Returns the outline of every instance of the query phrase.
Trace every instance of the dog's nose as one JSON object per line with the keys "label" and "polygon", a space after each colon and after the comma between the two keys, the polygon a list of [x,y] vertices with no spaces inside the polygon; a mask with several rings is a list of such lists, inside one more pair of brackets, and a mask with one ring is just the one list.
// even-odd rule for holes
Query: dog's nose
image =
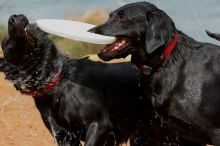
{"label": "dog's nose", "polygon": [[27,18],[27,17],[22,14],[16,15],[15,14],[10,17],[8,22],[10,26],[11,25],[13,26],[16,25],[21,25],[26,26],[29,22]]}
{"label": "dog's nose", "polygon": [[102,30],[100,26],[96,26],[98,27],[95,27],[87,31],[98,34],[103,34]]}
{"label": "dog's nose", "polygon": [[16,22],[17,15],[12,15],[9,19],[9,25],[13,25],[17,23]]}

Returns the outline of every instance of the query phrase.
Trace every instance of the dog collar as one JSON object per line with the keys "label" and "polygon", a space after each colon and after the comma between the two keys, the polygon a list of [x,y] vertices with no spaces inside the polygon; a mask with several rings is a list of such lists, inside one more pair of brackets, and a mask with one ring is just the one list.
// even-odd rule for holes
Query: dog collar
{"label": "dog collar", "polygon": [[163,53],[162,60],[152,66],[145,65],[141,65],[140,67],[142,72],[146,75],[150,75],[153,69],[156,68],[156,67],[164,62],[165,62],[165,61],[169,56],[176,45],[178,39],[179,33],[177,32],[176,31],[174,39],[167,45]]}
{"label": "dog collar", "polygon": [[60,81],[61,79],[62,73],[60,70],[60,72],[56,74],[54,78],[41,89],[38,91],[34,91],[26,90],[24,86],[22,89],[22,85],[20,91],[23,95],[24,94],[29,95],[33,97],[38,97],[36,96],[41,97],[44,95],[48,92],[55,88]]}

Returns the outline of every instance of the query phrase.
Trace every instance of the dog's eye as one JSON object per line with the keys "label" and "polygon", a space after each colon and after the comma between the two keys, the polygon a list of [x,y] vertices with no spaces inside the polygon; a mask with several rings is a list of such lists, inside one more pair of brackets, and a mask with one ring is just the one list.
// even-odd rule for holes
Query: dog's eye
{"label": "dog's eye", "polygon": [[118,11],[117,15],[117,19],[119,22],[123,22],[127,20],[127,17],[124,16],[124,12],[121,10],[122,11]]}
{"label": "dog's eye", "polygon": [[124,14],[124,13],[121,9],[120,12],[119,10],[117,14],[120,16],[123,16]]}
{"label": "dog's eye", "polygon": [[151,21],[150,20],[152,16],[152,13],[148,12],[146,14],[147,21]]}
{"label": "dog's eye", "polygon": [[123,22],[127,20],[128,19],[124,16],[118,16],[118,18],[117,18],[119,22]]}

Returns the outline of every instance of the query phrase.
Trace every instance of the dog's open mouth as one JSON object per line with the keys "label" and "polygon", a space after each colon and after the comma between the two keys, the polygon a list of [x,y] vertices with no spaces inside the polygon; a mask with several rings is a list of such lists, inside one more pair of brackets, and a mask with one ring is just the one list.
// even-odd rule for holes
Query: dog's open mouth
{"label": "dog's open mouth", "polygon": [[105,61],[109,61],[113,59],[122,58],[123,58],[129,55],[132,49],[131,48],[130,44],[131,44],[129,39],[125,38],[118,38],[116,41],[111,44],[106,45],[104,48],[99,51],[98,55],[101,59]]}
{"label": "dog's open mouth", "polygon": [[25,16],[21,14],[19,15],[13,15],[9,18],[8,23],[8,27],[9,35],[14,38],[17,39],[17,38],[21,38],[25,37],[25,28],[29,23],[29,22],[26,16]]}

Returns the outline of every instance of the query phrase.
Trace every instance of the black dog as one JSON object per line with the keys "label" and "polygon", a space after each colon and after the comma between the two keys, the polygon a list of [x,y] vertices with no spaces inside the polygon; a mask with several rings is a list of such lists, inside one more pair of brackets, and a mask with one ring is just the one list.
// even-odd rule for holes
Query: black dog
{"label": "black dog", "polygon": [[[124,57],[132,53],[132,62],[136,64],[146,76],[151,75],[148,78],[148,82],[152,84],[152,92],[151,94],[154,107],[167,125],[177,133],[187,138],[204,143],[212,143],[216,146],[220,146],[220,47],[212,44],[199,42],[191,38],[182,32],[176,29],[174,22],[171,19],[166,13],[150,3],[144,2],[139,2],[126,5],[112,12],[107,22],[89,31],[111,36],[115,36],[119,39],[115,43],[108,45],[98,53],[99,57],[107,61],[116,58]],[[215,35],[215,38],[220,38]]]}

